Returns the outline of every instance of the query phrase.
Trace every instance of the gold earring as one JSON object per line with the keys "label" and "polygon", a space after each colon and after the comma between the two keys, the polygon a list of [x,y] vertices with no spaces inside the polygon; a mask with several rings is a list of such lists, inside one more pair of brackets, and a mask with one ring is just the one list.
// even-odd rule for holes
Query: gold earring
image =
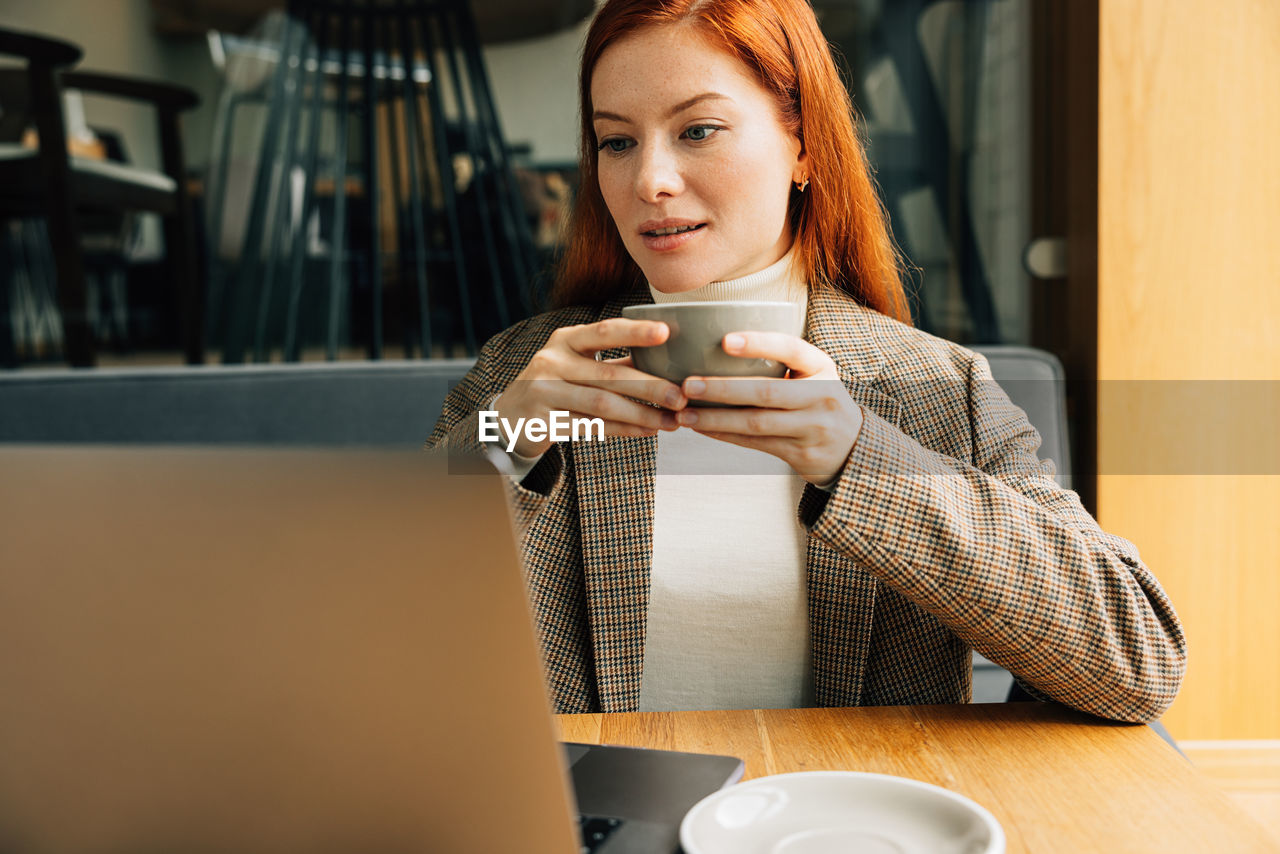
{"label": "gold earring", "polygon": [[809,180],[807,176],[805,176],[802,182],[797,182],[796,186],[799,192],[803,193],[806,189],[809,183]]}

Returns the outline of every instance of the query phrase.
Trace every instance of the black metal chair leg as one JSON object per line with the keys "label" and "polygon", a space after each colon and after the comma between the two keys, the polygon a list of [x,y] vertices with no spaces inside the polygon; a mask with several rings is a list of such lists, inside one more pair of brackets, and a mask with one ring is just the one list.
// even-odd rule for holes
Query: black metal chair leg
{"label": "black metal chair leg", "polygon": [[380,189],[378,176],[377,121],[378,95],[375,76],[377,42],[376,37],[375,16],[369,15],[362,22],[362,43],[364,71],[363,85],[364,103],[362,130],[363,134],[363,164],[367,218],[369,226],[369,239],[366,247],[371,304],[371,327],[368,348],[369,359],[382,358],[382,275],[378,229],[380,206]]}
{"label": "black metal chair leg", "polygon": [[[419,128],[418,84],[414,79],[414,47],[411,22],[406,2],[400,0],[397,19],[401,34],[400,46],[405,65],[405,76],[403,88],[405,127],[405,146],[408,181],[410,232],[419,312],[421,345],[424,358],[431,357],[433,344],[432,340],[428,280],[426,268],[427,256],[424,208],[420,172],[426,169],[426,161],[421,159],[421,148],[418,144]],[[405,250],[402,243],[401,251],[402,257]]]}
{"label": "black metal chair leg", "polygon": [[437,45],[431,30],[431,24],[429,19],[422,21],[424,55],[432,76],[433,85],[428,88],[428,100],[435,152],[444,203],[449,242],[457,281],[459,304],[466,347],[469,353],[477,353],[477,346],[472,311],[466,258],[464,253],[458,213],[458,200],[453,181],[454,169],[445,126],[447,120],[439,90],[440,70],[435,60]]}
{"label": "black metal chair leg", "polygon": [[[300,220],[291,240],[289,293],[286,314],[286,327],[283,348],[285,361],[299,361],[301,352],[301,336],[299,330],[302,292],[304,288],[304,270],[307,247],[307,223],[314,204],[314,189],[317,166],[324,90],[323,47],[327,41],[331,15],[322,11],[314,18],[315,36],[308,54],[315,61],[314,71],[304,75],[310,88],[310,103],[305,122],[299,119],[299,128],[306,127],[307,150],[303,165],[304,182]],[[306,87],[299,87],[296,97],[300,103],[306,95]]]}
{"label": "black metal chair leg", "polygon": [[[267,213],[273,199],[279,199],[279,176],[276,167],[276,152],[281,142],[281,122],[279,116],[268,120],[259,157],[251,206],[246,227],[239,268],[230,298],[223,350],[223,363],[234,364],[243,362],[250,337],[250,320],[253,316],[254,295],[259,292],[263,270],[262,253],[266,249]],[[279,61],[273,75],[271,95],[267,104],[268,110],[277,111],[285,104],[287,79],[290,72],[286,58],[295,53],[294,41],[301,36],[301,27],[294,26],[291,21],[285,24]]]}
{"label": "black metal chair leg", "polygon": [[335,206],[330,246],[329,293],[326,345],[326,359],[336,360],[342,324],[348,300],[350,278],[346,265],[347,229],[347,144],[351,88],[350,69],[353,20],[351,0],[344,0],[337,29],[341,33],[340,72],[338,83],[338,113],[336,131],[334,202]]}
{"label": "black metal chair leg", "polygon": [[11,248],[12,233],[10,221],[0,221],[0,368],[15,368],[18,364],[12,309],[13,295],[14,266]]}
{"label": "black metal chair leg", "polygon": [[276,308],[275,280],[283,265],[281,248],[285,244],[292,213],[294,171],[299,159],[298,125],[302,99],[302,80],[305,73],[304,53],[311,42],[304,17],[290,20],[289,26],[297,31],[291,53],[282,55],[281,63],[287,66],[286,96],[280,147],[273,171],[275,186],[273,197],[275,201],[273,215],[267,225],[266,245],[267,255],[258,290],[258,301],[254,337],[254,362],[267,362],[272,344],[269,327]]}

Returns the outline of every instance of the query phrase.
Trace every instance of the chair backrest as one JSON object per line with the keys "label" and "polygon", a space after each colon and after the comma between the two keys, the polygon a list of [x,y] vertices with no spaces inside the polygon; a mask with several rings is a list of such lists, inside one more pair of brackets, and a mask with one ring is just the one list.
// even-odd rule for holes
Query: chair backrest
{"label": "chair backrest", "polygon": [[[38,95],[57,92],[57,72],[80,61],[83,55],[81,48],[69,42],[37,34],[0,27],[0,55],[24,59],[26,63],[16,66],[8,65],[0,69],[0,93],[4,109],[0,114],[0,141],[17,142],[29,123],[46,117],[41,109],[47,105],[39,102],[33,103],[33,87]],[[46,128],[41,126],[36,129],[44,134]]]}
{"label": "chair backrest", "polygon": [[1056,478],[1063,487],[1071,488],[1071,460],[1065,389],[1065,373],[1059,360],[1052,353],[1028,347],[995,345],[972,348],[988,359],[994,379],[1006,392],[1014,404],[1020,407],[1040,433],[1042,441],[1038,454],[1040,458],[1052,460],[1057,468]]}
{"label": "chair backrest", "polygon": [[[1038,453],[1040,459],[1052,459],[1057,467],[1056,480],[1065,487],[1071,488],[1070,448],[1066,408],[1064,371],[1058,359],[1046,351],[1020,346],[991,345],[972,348],[987,358],[994,378],[1005,391],[1014,404],[1021,408],[1041,435],[1042,443]],[[973,661],[973,702],[995,702],[1030,698],[1009,673],[983,656],[975,653]]]}
{"label": "chair backrest", "polygon": [[225,366],[196,368],[100,369],[89,372],[37,370],[0,374],[0,442],[147,444],[244,444],[249,445],[421,447],[439,416],[445,396],[471,366],[471,359],[445,360],[320,363],[256,366]]}
{"label": "chair backrest", "polygon": [[[93,371],[31,370],[0,374],[0,442],[225,443],[292,445],[323,444],[415,445],[424,441],[439,414],[445,396],[473,364],[469,359],[318,363],[280,365],[183,368],[98,369]],[[1057,464],[1059,482],[1069,487],[1071,471],[1062,364],[1050,353],[1025,347],[992,346],[975,348],[989,359],[994,377],[1039,430],[1043,440],[1039,455]]]}

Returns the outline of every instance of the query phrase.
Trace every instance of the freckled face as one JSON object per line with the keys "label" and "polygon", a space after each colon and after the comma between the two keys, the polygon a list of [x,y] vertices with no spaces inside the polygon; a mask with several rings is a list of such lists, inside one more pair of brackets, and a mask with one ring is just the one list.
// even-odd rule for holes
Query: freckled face
{"label": "freckled face", "polygon": [[787,217],[791,187],[806,174],[807,158],[798,139],[781,126],[773,99],[739,60],[712,46],[688,26],[643,29],[607,47],[594,67],[591,81],[592,119],[599,150],[597,162],[601,193],[628,251],[657,291],[677,293],[756,272],[779,260],[791,246],[792,236]]}

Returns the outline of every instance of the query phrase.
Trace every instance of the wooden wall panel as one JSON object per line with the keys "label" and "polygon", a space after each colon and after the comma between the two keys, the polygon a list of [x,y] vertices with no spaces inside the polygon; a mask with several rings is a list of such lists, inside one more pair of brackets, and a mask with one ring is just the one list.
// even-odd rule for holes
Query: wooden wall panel
{"label": "wooden wall panel", "polygon": [[[1105,528],[1135,541],[1172,596],[1189,632],[1190,668],[1182,694],[1164,721],[1179,739],[1280,739],[1280,476],[1275,465],[1280,438],[1274,395],[1280,383],[1239,385],[1265,429],[1207,407],[1173,406],[1168,429],[1142,429],[1149,456],[1187,474],[1134,474],[1130,456],[1140,396],[1117,380],[1280,380],[1280,5],[1273,0],[1099,0],[1098,410],[1098,515]],[[1270,443],[1252,475],[1240,445]],[[1206,445],[1235,442],[1231,453],[1201,454]],[[1178,386],[1152,386],[1143,394],[1161,396]],[[1206,385],[1206,401],[1222,390]]]}

